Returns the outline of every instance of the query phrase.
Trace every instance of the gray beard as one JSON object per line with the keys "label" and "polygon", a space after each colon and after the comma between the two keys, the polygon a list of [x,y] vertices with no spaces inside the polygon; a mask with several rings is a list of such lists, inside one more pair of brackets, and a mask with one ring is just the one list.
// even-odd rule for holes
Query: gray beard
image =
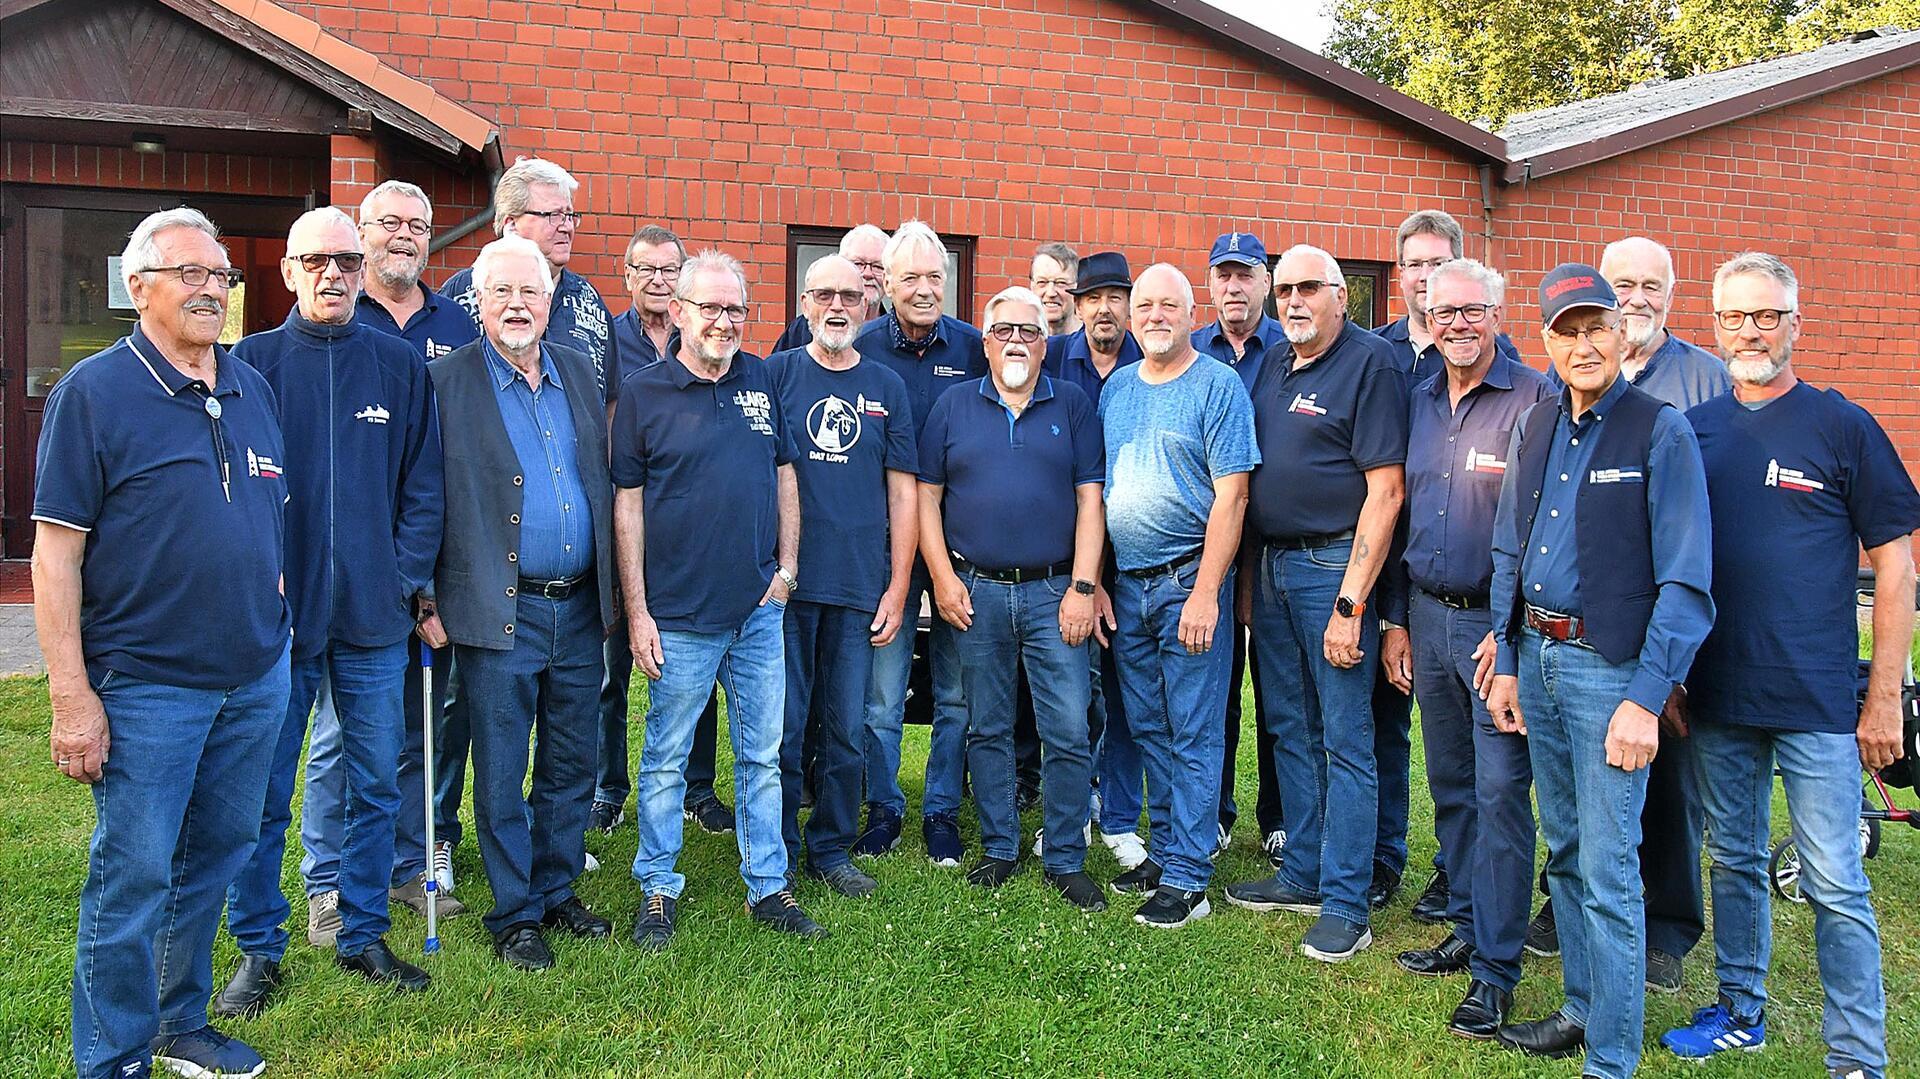
{"label": "gray beard", "polygon": [[1727,364],[1729,375],[1734,381],[1753,386],[1763,386],[1773,381],[1785,368],[1791,355],[1783,355],[1772,361],[1748,360],[1728,360]]}

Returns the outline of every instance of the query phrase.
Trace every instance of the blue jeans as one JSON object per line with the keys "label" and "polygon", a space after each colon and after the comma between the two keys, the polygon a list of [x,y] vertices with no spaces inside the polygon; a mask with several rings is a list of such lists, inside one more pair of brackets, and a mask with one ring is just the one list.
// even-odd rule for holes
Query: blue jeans
{"label": "blue jeans", "polygon": [[596,755],[597,762],[594,801],[623,807],[630,792],[628,736],[629,688],[633,663],[626,619],[620,618],[604,641],[604,675],[598,701],[599,722]]}
{"label": "blue jeans", "polygon": [[264,676],[230,691],[168,687],[110,671],[95,687],[107,717],[112,746],[100,779],[90,787],[97,815],[80,902],[72,993],[72,1046],[80,1079],[105,1079],[125,1060],[147,1060],[153,1037],[191,1032],[205,1025],[212,986],[211,956],[225,890],[257,836],[273,749],[286,713],[290,667],[284,655]]}
{"label": "blue jeans", "polygon": [[[514,926],[534,923],[573,895],[572,883],[584,869],[584,836],[592,798],[599,691],[603,680],[603,637],[597,593],[590,583],[562,600],[521,593],[517,600],[512,649],[499,650],[456,645],[463,697],[471,729],[476,837],[495,904],[483,922],[495,936]],[[527,793],[530,734],[533,739],[531,792]]]}
{"label": "blue jeans", "polygon": [[1853,734],[1778,731],[1720,722],[1704,715],[1692,725],[1693,759],[1707,817],[1717,974],[1720,989],[1740,1016],[1756,1016],[1764,1009],[1773,930],[1766,876],[1774,768],[1781,772],[1801,867],[1801,886],[1813,911],[1817,960],[1824,994],[1823,1029],[1829,1069],[1862,1068],[1871,1079],[1882,1079],[1887,1063],[1881,948],[1858,831],[1861,777],[1858,744]]}
{"label": "blue jeans", "polygon": [[875,612],[795,600],[786,611],[783,628],[787,684],[779,759],[783,803],[782,830],[788,866],[800,864],[802,838],[799,817],[803,778],[812,780],[813,805],[805,830],[807,865],[820,874],[847,864],[857,834],[864,771],[865,703],[874,649],[869,640]]}
{"label": "blue jeans", "polygon": [[1659,750],[1649,772],[1640,851],[1642,881],[1646,898],[1645,917],[1648,948],[1683,957],[1696,945],[1705,931],[1703,886],[1700,865],[1703,842],[1704,814],[1693,758],[1696,749],[1692,739],[1662,736]]}
{"label": "blue jeans", "polygon": [[449,646],[445,663],[436,655],[436,678],[446,678],[441,704],[440,726],[436,730],[435,760],[433,764],[435,776],[434,808],[436,840],[457,847],[463,835],[459,816],[470,755],[471,733],[466,704],[461,688],[460,649]]}
{"label": "blue jeans", "polygon": [[674,869],[682,847],[686,763],[698,716],[717,678],[725,692],[734,758],[736,836],[741,856],[740,870],[752,903],[786,887],[787,855],[781,836],[780,744],[785,724],[786,667],[784,653],[784,605],[770,601],[754,609],[737,630],[709,633],[661,630],[662,677],[651,684],[645,736],[637,776],[638,846],[632,872],[648,895],[680,896],[686,879]]}
{"label": "blue jeans", "polygon": [[1285,797],[1284,813],[1288,842],[1278,880],[1294,890],[1321,898],[1323,912],[1361,926],[1369,923],[1368,891],[1377,836],[1380,781],[1376,769],[1372,701],[1379,637],[1377,618],[1360,617],[1362,662],[1350,668],[1334,667],[1324,656],[1324,637],[1351,553],[1351,540],[1307,550],[1262,549],[1253,605],[1252,634],[1268,712],[1265,720],[1274,734],[1277,778]]}
{"label": "blue jeans", "polygon": [[[1096,642],[1090,644],[1090,684],[1097,687],[1089,709],[1100,709],[1101,731],[1094,750],[1094,769],[1101,795],[1101,813],[1096,825],[1103,834],[1114,835],[1137,831],[1145,802],[1144,764],[1128,723],[1113,650],[1101,646]],[[1109,592],[1117,591],[1117,583]]]}
{"label": "blue jeans", "polygon": [[[322,681],[309,727],[301,819],[302,858],[300,871],[307,896],[337,889],[344,828],[345,770],[341,765],[341,728],[329,685]],[[396,888],[424,873],[426,863],[424,810],[421,675],[418,637],[407,639],[408,662],[403,690],[405,734],[397,776],[399,806],[395,820],[395,858],[391,882]],[[451,647],[434,651],[435,724],[439,723],[450,669]],[[440,754],[439,730],[436,726],[436,755]]]}
{"label": "blue jeans", "polygon": [[1162,867],[1162,883],[1186,891],[1204,891],[1212,876],[1211,856],[1217,844],[1221,768],[1224,749],[1223,715],[1231,666],[1233,572],[1226,573],[1216,597],[1219,607],[1212,648],[1194,656],[1177,639],[1182,608],[1193,593],[1198,571],[1198,559],[1175,570],[1144,577],[1120,573],[1113,599],[1118,627],[1111,638],[1129,728],[1141,754],[1146,776],[1151,855]]}
{"label": "blue jeans", "polygon": [[403,693],[407,652],[404,640],[368,649],[330,640],[317,656],[292,661],[289,696],[270,774],[258,839],[229,892],[229,930],[243,954],[281,960],[289,942],[285,923],[292,910],[281,890],[282,867],[299,760],[318,687],[324,680],[331,691],[342,730],[340,768],[345,772],[342,843],[338,876],[341,925],[335,948],[341,956],[357,955],[389,930],[388,895],[394,860],[394,831],[400,800],[396,777],[404,734]]}
{"label": "blue jeans", "polygon": [[1473,977],[1511,991],[1519,981],[1526,926],[1529,920],[1536,834],[1530,791],[1532,775],[1526,736],[1499,732],[1472,684],[1476,663],[1471,656],[1492,625],[1488,609],[1464,610],[1448,607],[1421,590],[1412,589],[1409,618],[1414,688],[1420,704],[1427,773],[1435,811],[1435,831],[1445,863],[1452,868],[1448,917],[1458,935],[1476,948],[1470,962]]}
{"label": "blue jeans", "polygon": [[[888,646],[875,650],[867,693],[865,764],[867,801],[904,815],[906,804],[898,779],[905,705],[916,633],[908,631],[915,627],[923,596],[931,594],[925,567],[916,562],[906,600],[907,624]],[[922,809],[924,815],[958,813],[964,781],[966,705],[962,692],[953,628],[936,614],[932,618],[928,645],[934,696],[931,743],[926,770]]]}
{"label": "blue jeans", "polygon": [[1009,861],[1018,860],[1021,842],[1013,734],[1017,669],[1024,663],[1033,700],[1036,729],[1042,745],[1043,863],[1050,873],[1082,871],[1086,852],[1083,828],[1089,819],[1091,755],[1087,727],[1090,673],[1087,645],[1069,646],[1061,636],[1058,607],[1071,582],[1067,574],[1015,584],[999,582],[971,573],[962,577],[972,599],[974,617],[968,629],[955,633],[967,706],[967,762],[986,856]]}
{"label": "blue jeans", "polygon": [[1614,664],[1584,645],[1547,640],[1532,630],[1522,631],[1519,648],[1519,695],[1526,722],[1542,832],[1548,847],[1547,884],[1555,906],[1566,1000],[1561,1013],[1586,1028],[1586,1072],[1604,1079],[1625,1079],[1637,1066],[1643,1038],[1646,951],[1638,851],[1648,770],[1625,771],[1607,763],[1604,742],[1613,714],[1623,700],[1636,664]]}
{"label": "blue jeans", "polygon": [[[1407,862],[1411,796],[1410,778],[1412,697],[1399,691],[1387,678],[1384,669],[1376,662],[1371,701],[1374,738],[1374,757],[1378,779],[1378,813],[1373,861],[1397,874],[1404,874]],[[1377,624],[1377,618],[1367,617],[1366,621]]]}

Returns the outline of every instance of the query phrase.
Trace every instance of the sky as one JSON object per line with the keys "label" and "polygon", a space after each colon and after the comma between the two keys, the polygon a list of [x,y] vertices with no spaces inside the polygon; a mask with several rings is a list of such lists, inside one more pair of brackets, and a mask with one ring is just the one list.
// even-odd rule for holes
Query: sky
{"label": "sky", "polygon": [[1204,0],[1213,6],[1233,14],[1316,52],[1320,51],[1331,29],[1331,19],[1323,12],[1324,0]]}

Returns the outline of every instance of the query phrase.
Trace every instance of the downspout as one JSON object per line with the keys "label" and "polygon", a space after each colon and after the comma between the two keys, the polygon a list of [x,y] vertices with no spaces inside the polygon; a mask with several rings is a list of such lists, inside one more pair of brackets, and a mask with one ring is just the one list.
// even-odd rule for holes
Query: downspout
{"label": "downspout", "polygon": [[1490,264],[1498,261],[1494,255],[1494,243],[1496,238],[1495,221],[1495,214],[1498,208],[1495,198],[1495,192],[1493,176],[1493,165],[1484,163],[1478,169],[1481,186],[1483,235],[1486,254]]}
{"label": "downspout", "polygon": [[498,130],[490,132],[487,143],[482,152],[482,157],[488,168],[487,203],[482,209],[445,232],[437,233],[430,242],[428,255],[436,254],[485,225],[492,223],[495,213],[494,192],[505,170]]}

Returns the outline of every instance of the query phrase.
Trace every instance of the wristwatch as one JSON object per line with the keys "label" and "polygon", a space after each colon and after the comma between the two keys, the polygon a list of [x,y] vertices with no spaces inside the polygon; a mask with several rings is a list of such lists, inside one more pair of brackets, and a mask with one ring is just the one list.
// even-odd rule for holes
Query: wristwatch
{"label": "wristwatch", "polygon": [[1364,600],[1358,601],[1341,594],[1336,600],[1334,607],[1337,614],[1345,618],[1353,618],[1361,614],[1365,606]]}
{"label": "wristwatch", "polygon": [[1094,582],[1088,580],[1078,579],[1074,579],[1072,583],[1073,590],[1078,594],[1090,596],[1095,594],[1096,588]]}
{"label": "wristwatch", "polygon": [[776,575],[785,585],[790,593],[797,588],[797,578],[789,571],[784,567],[776,567]]}

